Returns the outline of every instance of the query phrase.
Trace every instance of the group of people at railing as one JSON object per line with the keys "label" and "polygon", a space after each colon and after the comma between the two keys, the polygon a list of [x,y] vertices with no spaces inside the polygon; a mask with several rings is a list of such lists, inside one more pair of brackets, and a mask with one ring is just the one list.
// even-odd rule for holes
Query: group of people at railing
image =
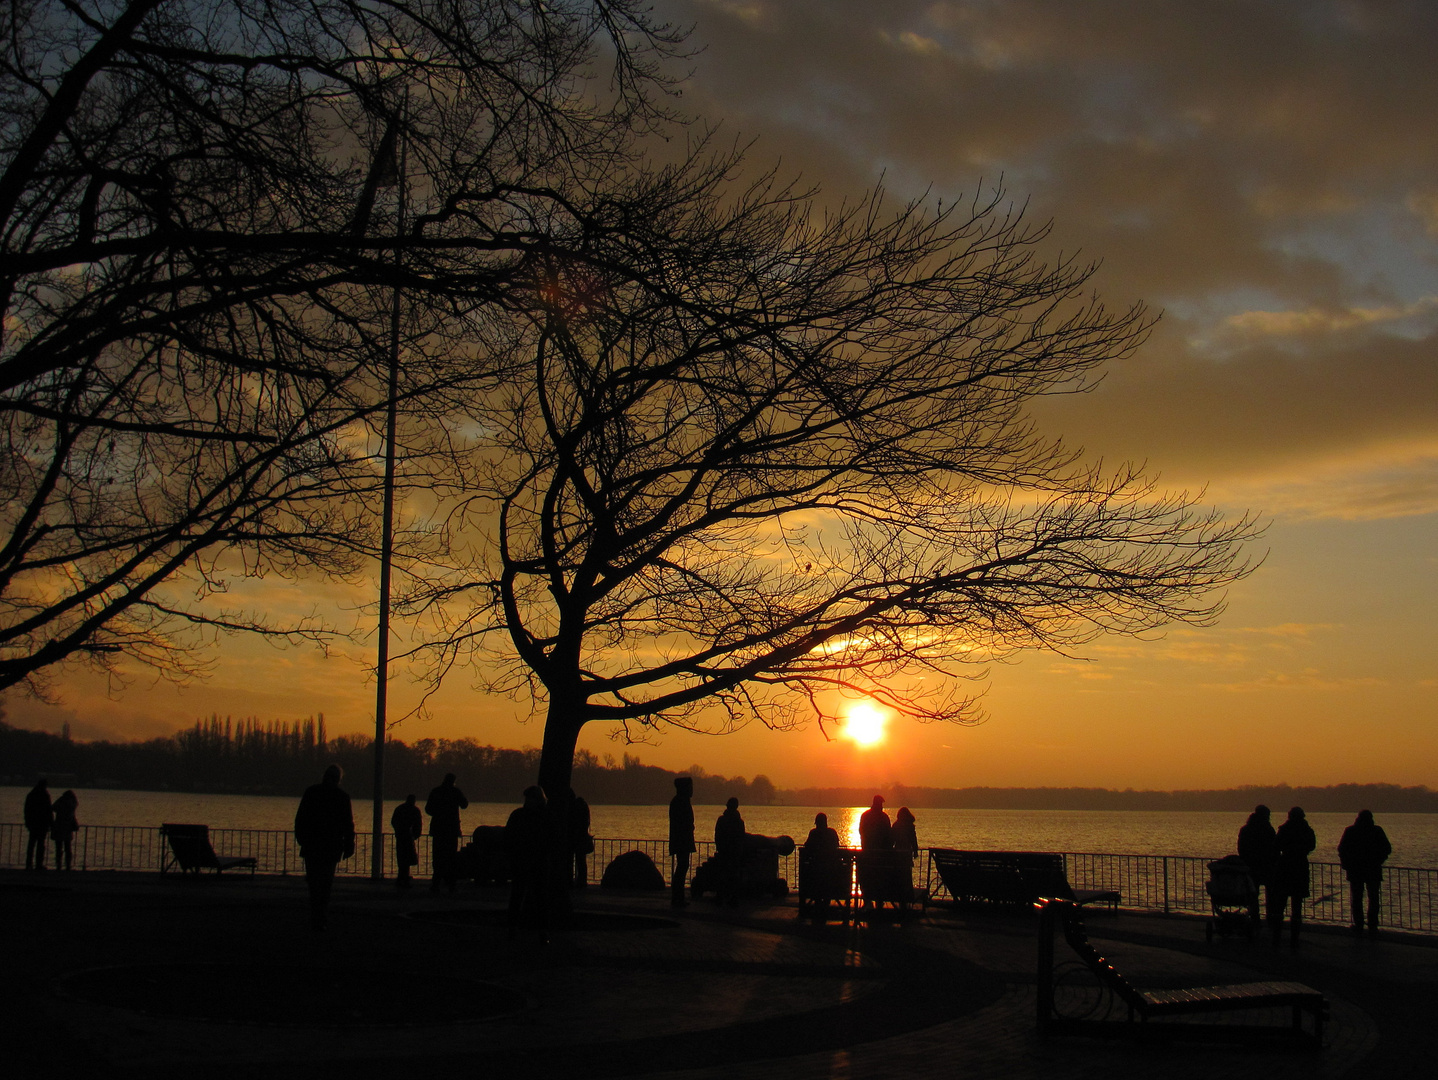
{"label": "group of people at railing", "polygon": [[27,794],[24,804],[24,822],[28,836],[25,863],[26,871],[42,871],[46,869],[46,840],[53,840],[55,852],[55,870],[69,870],[73,868],[73,839],[80,827],[77,816],[78,799],[73,790],[67,790],[52,802],[48,787],[48,780],[42,777]]}
{"label": "group of people at railing", "polygon": [[[1238,833],[1238,856],[1254,882],[1250,914],[1255,927],[1259,924],[1258,887],[1263,889],[1269,929],[1275,946],[1281,942],[1286,908],[1288,915],[1290,945],[1297,946],[1301,934],[1304,901],[1310,897],[1309,855],[1317,848],[1317,839],[1302,807],[1291,807],[1286,820],[1274,829],[1269,807],[1259,804]],[[1382,867],[1393,850],[1384,830],[1375,823],[1372,812],[1364,809],[1344,832],[1337,847],[1340,862],[1350,885],[1353,932],[1378,933]]]}

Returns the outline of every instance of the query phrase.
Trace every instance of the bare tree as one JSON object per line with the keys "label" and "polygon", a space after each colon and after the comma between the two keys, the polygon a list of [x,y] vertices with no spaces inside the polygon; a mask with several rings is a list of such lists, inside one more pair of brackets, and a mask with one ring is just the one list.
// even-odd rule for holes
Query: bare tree
{"label": "bare tree", "polygon": [[[353,571],[373,547],[367,498],[376,486],[374,422],[391,398],[386,361],[402,348],[404,367],[394,390],[410,415],[411,467],[444,432],[424,411],[442,407],[441,389],[475,391],[497,374],[486,362],[492,318],[534,257],[583,246],[585,223],[571,208],[606,168],[633,153],[632,137],[663,117],[663,64],[680,37],[650,20],[637,0],[16,0],[0,12],[0,297],[0,689],[20,683],[39,690],[54,663],[131,656],[177,674],[194,667],[194,630],[254,629],[290,637],[314,632],[306,623],[278,626],[218,607],[210,598],[237,574]],[[391,341],[394,289],[404,290],[402,341]]]}
{"label": "bare tree", "polygon": [[1046,266],[1036,253],[1048,230],[1029,226],[998,195],[961,207],[887,206],[881,194],[824,214],[812,196],[764,180],[733,196],[734,158],[695,157],[684,165],[633,180],[626,207],[643,209],[649,271],[626,275],[621,265],[642,263],[634,241],[624,258],[544,264],[514,344],[528,370],[476,407],[494,438],[476,448],[469,492],[454,514],[485,541],[480,565],[411,596],[411,605],[437,616],[445,629],[428,648],[437,675],[472,659],[487,690],[534,691],[546,713],[540,783],[562,794],[580,729],[591,721],[728,730],[756,717],[774,727],[828,715],[831,697],[866,695],[912,718],[961,722],[974,716],[966,681],[983,663],[1022,648],[1068,649],[1103,633],[1134,634],[1174,620],[1203,622],[1219,611],[1219,591],[1246,571],[1240,547],[1255,532],[1251,520],[1226,521],[1185,495],[1162,495],[1132,467],[1107,472],[1033,430],[1024,410],[1037,396],[1085,390],[1102,363],[1135,350],[1151,325],[1140,307],[1114,312],[1083,293],[1094,267],[1066,259]]}

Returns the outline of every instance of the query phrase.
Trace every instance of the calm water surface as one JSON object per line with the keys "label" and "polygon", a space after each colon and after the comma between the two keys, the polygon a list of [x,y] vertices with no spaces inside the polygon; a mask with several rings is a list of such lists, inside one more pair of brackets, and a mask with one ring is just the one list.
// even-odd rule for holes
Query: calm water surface
{"label": "calm water surface", "polygon": [[[1245,814],[1218,812],[1117,811],[1029,811],[916,809],[920,845],[983,850],[1023,850],[1182,855],[1211,858],[1232,852]],[[79,789],[78,817],[83,825],[158,825],[164,822],[197,822],[216,828],[290,830],[298,798]],[[801,842],[812,825],[814,813],[822,808],[847,842],[857,847],[857,819],[863,808],[768,806],[740,807],[749,831],[771,835],[787,834]],[[1438,867],[1438,814],[1381,814],[1376,816],[1394,845],[1390,866]],[[664,806],[596,806],[591,809],[595,836],[641,839],[667,837],[667,812]],[[1337,862],[1336,845],[1344,827],[1352,823],[1353,814],[1313,813],[1308,817],[1319,839],[1314,861]],[[473,804],[463,814],[464,829],[503,824],[514,804]],[[26,788],[0,786],[0,821],[19,822]],[[698,837],[706,840],[722,807],[695,806]],[[369,829],[371,803],[355,799],[356,826]],[[388,802],[382,816],[386,830],[395,802]],[[1284,812],[1275,810],[1275,824]]]}

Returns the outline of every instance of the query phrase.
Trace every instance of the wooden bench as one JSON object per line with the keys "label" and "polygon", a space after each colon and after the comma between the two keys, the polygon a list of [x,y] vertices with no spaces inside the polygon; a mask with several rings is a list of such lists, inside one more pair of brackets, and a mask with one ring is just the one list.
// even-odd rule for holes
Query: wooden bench
{"label": "wooden bench", "polygon": [[198,874],[201,869],[214,869],[218,874],[228,869],[248,869],[253,877],[257,867],[257,860],[253,857],[224,857],[216,855],[209,841],[207,825],[167,823],[161,825],[161,833],[168,842],[169,854],[162,858],[161,873],[177,867],[181,872]]}
{"label": "wooden bench", "polygon": [[1106,903],[1115,910],[1122,897],[1118,892],[1110,890],[1075,890],[1069,885],[1063,856],[1059,853],[970,851],[930,848],[932,862],[949,894],[957,904],[980,902],[1028,907],[1043,898],[1061,898],[1081,905],[1096,902]]}
{"label": "wooden bench", "polygon": [[843,848],[828,852],[812,852],[806,847],[799,848],[798,883],[799,918],[826,919],[831,902],[840,905],[846,923],[852,911],[853,895],[853,871],[855,850]]}
{"label": "wooden bench", "polygon": [[[1142,990],[1132,985],[1089,941],[1076,903],[1053,898],[1040,903],[1038,966],[1037,1024],[1040,1034],[1116,1035],[1145,1038],[1178,1038],[1238,1041],[1280,1041],[1314,1049],[1321,1047],[1329,1006],[1322,993],[1298,982],[1272,981],[1177,989]],[[1095,1000],[1085,1002],[1078,1016],[1066,1015],[1055,997],[1054,937],[1055,923],[1063,930],[1064,938],[1096,985],[1094,990],[1120,1001],[1120,1020],[1095,1019],[1099,1014],[1112,1015]],[[1288,1010],[1289,1024],[1217,1023],[1174,1023],[1170,1018],[1188,1015],[1247,1012],[1259,1010]],[[1312,1032],[1304,1030],[1304,1015],[1311,1017]]]}
{"label": "wooden bench", "polygon": [[899,919],[907,919],[913,912],[915,905],[922,905],[927,895],[924,889],[916,889],[912,880],[913,862],[908,852],[898,850],[872,851],[854,853],[855,875],[865,914],[872,917],[884,904],[890,905]]}

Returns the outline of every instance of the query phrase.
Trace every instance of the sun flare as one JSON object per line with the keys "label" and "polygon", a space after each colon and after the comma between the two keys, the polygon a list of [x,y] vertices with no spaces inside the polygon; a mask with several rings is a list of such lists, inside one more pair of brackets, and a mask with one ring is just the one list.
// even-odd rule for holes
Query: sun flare
{"label": "sun flare", "polygon": [[846,712],[841,735],[862,748],[873,747],[884,740],[887,717],[883,710],[870,702],[860,701],[849,706]]}

